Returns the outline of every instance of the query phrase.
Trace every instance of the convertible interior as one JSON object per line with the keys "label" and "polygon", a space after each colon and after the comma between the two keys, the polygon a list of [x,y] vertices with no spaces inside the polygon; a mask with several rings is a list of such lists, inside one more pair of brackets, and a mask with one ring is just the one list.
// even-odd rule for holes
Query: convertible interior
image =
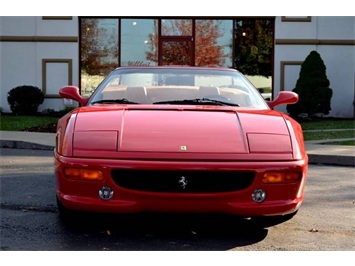
{"label": "convertible interior", "polygon": [[187,86],[189,85],[182,86],[170,85],[158,86],[129,86],[117,85],[106,87],[102,92],[102,100],[126,99],[129,101],[142,104],[152,104],[157,102],[177,100],[185,100],[201,98],[208,98],[223,101],[227,101],[235,103],[241,106],[249,107],[253,105],[250,99],[249,94],[241,89],[225,87],[205,86]]}

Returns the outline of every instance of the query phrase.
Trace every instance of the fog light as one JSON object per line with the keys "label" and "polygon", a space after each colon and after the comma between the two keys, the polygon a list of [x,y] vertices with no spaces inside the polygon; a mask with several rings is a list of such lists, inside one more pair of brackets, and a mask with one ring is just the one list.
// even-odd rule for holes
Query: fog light
{"label": "fog light", "polygon": [[112,188],[104,186],[106,187],[101,187],[99,190],[99,197],[103,200],[110,200],[112,198],[113,194]]}
{"label": "fog light", "polygon": [[266,197],[266,192],[262,189],[256,189],[258,190],[254,190],[252,194],[252,198],[255,202],[259,203],[264,201]]}

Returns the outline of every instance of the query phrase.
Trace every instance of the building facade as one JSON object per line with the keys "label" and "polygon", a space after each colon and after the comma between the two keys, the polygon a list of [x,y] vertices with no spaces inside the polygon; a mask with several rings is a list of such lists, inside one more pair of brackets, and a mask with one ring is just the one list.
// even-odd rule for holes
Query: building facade
{"label": "building facade", "polygon": [[[39,112],[47,109],[62,110],[66,104],[58,95],[59,88],[68,84],[79,86],[82,94],[89,96],[105,75],[117,66],[144,65],[185,65],[230,67],[235,68],[246,74],[258,89],[271,93],[273,99],[281,90],[293,90],[298,79],[301,64],[312,50],[319,52],[327,68],[327,74],[333,94],[329,116],[341,118],[354,118],[355,72],[355,17],[348,16],[342,17],[215,17],[162,18],[155,17],[15,17],[0,17],[0,51],[1,55],[0,68],[0,106],[4,112],[11,112],[7,100],[7,93],[13,88],[23,85],[30,85],[38,87],[44,92],[45,101],[39,108]],[[286,107],[281,107],[281,111],[286,111]]]}

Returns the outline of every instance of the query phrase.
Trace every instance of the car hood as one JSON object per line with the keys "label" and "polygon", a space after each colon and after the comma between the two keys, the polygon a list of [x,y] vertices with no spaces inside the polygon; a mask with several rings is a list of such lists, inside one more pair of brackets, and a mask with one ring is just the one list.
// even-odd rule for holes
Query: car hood
{"label": "car hood", "polygon": [[135,107],[109,108],[89,106],[81,109],[77,115],[74,129],[73,144],[73,156],[91,156],[89,153],[96,157],[103,153],[107,154],[111,152],[117,153],[121,152],[141,154],[145,153],[186,154],[239,154],[262,153],[292,153],[291,143],[287,125],[284,118],[279,112],[271,110],[239,110],[235,108],[217,107],[189,107],[183,106],[174,108],[168,107]]}

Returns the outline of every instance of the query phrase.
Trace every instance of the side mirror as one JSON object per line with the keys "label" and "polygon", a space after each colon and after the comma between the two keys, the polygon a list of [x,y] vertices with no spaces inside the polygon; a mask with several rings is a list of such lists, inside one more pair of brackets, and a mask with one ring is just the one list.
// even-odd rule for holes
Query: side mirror
{"label": "side mirror", "polygon": [[294,104],[298,101],[299,97],[296,93],[288,91],[280,91],[276,99],[273,101],[269,101],[267,102],[270,108],[273,109],[277,106],[280,105]]}
{"label": "side mirror", "polygon": [[65,86],[60,89],[59,94],[62,98],[71,99],[77,101],[81,106],[85,106],[87,103],[89,98],[83,97],[79,94],[79,88],[75,86],[71,86],[67,85],[69,86]]}

